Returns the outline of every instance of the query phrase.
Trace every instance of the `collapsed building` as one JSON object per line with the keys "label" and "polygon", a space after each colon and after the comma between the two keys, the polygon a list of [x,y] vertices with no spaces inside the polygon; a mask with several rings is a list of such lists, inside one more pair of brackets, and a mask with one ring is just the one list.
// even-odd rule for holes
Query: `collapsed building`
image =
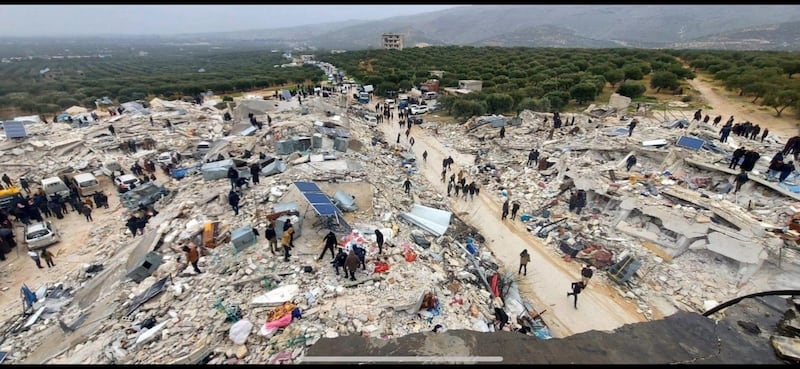
{"label": "collapsed building", "polygon": [[[147,113],[135,109],[107,120],[116,127],[116,138],[103,123],[75,129],[60,123],[28,126],[28,139],[0,142],[6,172],[15,177],[44,178],[58,173],[94,170],[113,160],[127,169],[134,161],[168,151],[178,152],[181,160],[160,183],[173,194],[160,200],[143,237],[132,238],[122,230],[127,211],[121,210],[93,228],[87,247],[95,259],[77,274],[36,289],[32,312],[6,321],[2,348],[11,362],[130,363],[284,363],[301,361],[306,349],[320,339],[356,335],[386,339],[435,330],[494,331],[492,298],[501,294],[513,325],[542,340],[552,337],[539,311],[521,296],[513,276],[503,272],[479,233],[448,210],[447,200],[423,180],[414,182],[421,190],[418,204],[399,190],[404,177],[416,173],[416,156],[402,145],[393,144],[361,118],[369,111],[360,107],[340,108],[318,97],[304,102],[266,100],[242,104],[228,122],[212,102],[200,105],[176,101],[152,100]],[[530,234],[564,259],[584,261],[606,272],[594,278],[607,278],[622,296],[637,301],[642,314],[655,319],[654,306],[665,316],[672,310],[703,311],[714,302],[792,282],[787,272],[796,270],[797,257],[774,231],[782,229],[796,208],[795,177],[780,185],[753,178],[733,197],[726,157],[740,143],[732,136],[726,146],[714,142],[714,128],[694,121],[686,126],[645,114],[632,139],[619,113],[628,102],[615,101],[611,107],[575,115],[575,124],[552,129],[552,114],[525,111],[512,120],[501,116],[475,118],[462,125],[421,124],[422,129],[433,128],[459,152],[474,154],[476,161],[470,172],[487,192],[501,193],[522,203],[520,217]],[[368,250],[368,260],[387,264],[382,269],[358,270],[355,283],[337,276],[327,260],[314,262],[327,229],[336,230],[339,240],[357,230]],[[297,229],[292,263],[270,254],[263,233],[266,221],[293,222]],[[237,217],[227,205],[228,182],[223,174],[232,166],[248,177],[247,165],[259,163],[262,184],[245,186]],[[200,275],[187,270],[181,247],[191,242],[204,248]],[[580,216],[568,211],[569,191],[587,192],[587,212]],[[783,149],[775,139],[747,144],[766,154]],[[381,229],[387,240],[384,256],[377,256],[373,230]],[[536,146],[542,154],[536,166],[526,166],[528,151]],[[258,129],[248,121],[248,114],[263,122],[269,113],[273,125]],[[638,162],[629,172],[623,170],[628,155],[636,155]],[[497,131],[505,126],[507,136],[500,145]],[[762,158],[751,177],[765,169]],[[172,129],[162,126],[169,119]]]}

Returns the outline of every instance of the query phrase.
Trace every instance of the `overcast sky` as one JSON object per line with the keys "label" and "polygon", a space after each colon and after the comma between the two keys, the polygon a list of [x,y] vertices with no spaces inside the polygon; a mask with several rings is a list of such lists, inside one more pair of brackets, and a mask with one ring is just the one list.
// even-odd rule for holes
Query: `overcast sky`
{"label": "overcast sky", "polygon": [[210,32],[276,28],[359,19],[373,20],[440,10],[458,5],[0,5],[0,36],[84,36],[118,34],[122,35],[200,33]]}

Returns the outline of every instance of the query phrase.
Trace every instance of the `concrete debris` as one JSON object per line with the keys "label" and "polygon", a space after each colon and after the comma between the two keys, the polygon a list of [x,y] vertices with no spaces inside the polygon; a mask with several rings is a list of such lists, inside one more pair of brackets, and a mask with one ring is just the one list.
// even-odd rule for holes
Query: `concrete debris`
{"label": "concrete debris", "polygon": [[[63,172],[90,171],[108,183],[102,164],[115,161],[128,174],[130,166],[168,151],[179,153],[156,183],[170,191],[151,209],[113,210],[104,220],[98,215],[81,251],[95,256],[79,273],[65,274],[61,283],[77,291],[51,318],[38,317],[26,333],[5,335],[12,361],[73,360],[82,364],[138,363],[293,363],[319,338],[358,335],[387,339],[442,327],[494,332],[493,290],[512,291],[502,297],[512,318],[537,314],[525,323],[529,334],[546,340],[550,333],[530,303],[523,301],[513,279],[502,277],[499,265],[478,232],[448,210],[448,199],[440,184],[420,180],[417,158],[404,146],[363,123],[364,107],[342,109],[338,92],[328,98],[310,96],[298,101],[253,100],[230,111],[179,101],[151,101],[148,110],[133,106],[127,112],[76,128],[65,123],[29,124],[26,139],[0,141],[5,171],[12,179],[24,175],[32,183]],[[464,169],[483,192],[516,201],[529,237],[536,238],[555,254],[595,265],[602,271],[627,257],[641,263],[633,278],[610,284],[622,296],[636,300],[647,318],[655,317],[648,303],[665,298],[681,309],[702,311],[705,301],[727,301],[749,289],[759,291],[768,289],[752,281],[769,280],[764,261],[800,262],[796,253],[780,253],[785,243],[770,230],[782,229],[799,205],[786,202],[791,192],[750,180],[735,194],[730,194],[732,175],[724,169],[734,145],[727,143],[694,151],[675,145],[680,136],[689,135],[708,142],[716,137],[716,128],[698,121],[686,129],[671,128],[656,117],[640,116],[631,138],[623,115],[630,101],[613,96],[608,107],[591,106],[584,114],[561,114],[562,128],[552,129],[553,113],[522,111],[516,119],[477,117],[462,125],[422,124],[459,153],[459,162],[475,161]],[[366,267],[356,268],[353,282],[320,253],[322,238],[333,229],[340,247],[365,253]],[[312,208],[293,182],[313,181],[346,212],[341,224]],[[87,321],[68,333],[83,339],[63,339],[58,349],[42,346],[52,332],[43,328],[87,317]],[[124,225],[133,212],[149,216],[142,237],[131,238]],[[778,142],[747,141],[747,146],[768,155],[783,149]],[[283,226],[290,221],[296,228],[284,262]],[[278,250],[271,250],[265,235],[267,222],[275,223]],[[197,248],[199,273],[186,259],[185,245]],[[239,187],[238,215],[233,214],[228,192]],[[756,162],[750,178],[767,171],[768,159]],[[402,192],[404,177],[411,177],[415,199]],[[380,255],[373,230],[380,229],[385,241]],[[235,167],[241,181],[229,181],[227,169]],[[264,125],[254,130],[249,127],[249,114]],[[527,160],[533,147],[540,151],[537,160]],[[523,326],[511,318],[508,326],[520,330]],[[117,133],[112,136],[107,127],[112,119]],[[498,138],[499,127],[505,128],[505,139]],[[799,188],[792,176],[785,181]]]}

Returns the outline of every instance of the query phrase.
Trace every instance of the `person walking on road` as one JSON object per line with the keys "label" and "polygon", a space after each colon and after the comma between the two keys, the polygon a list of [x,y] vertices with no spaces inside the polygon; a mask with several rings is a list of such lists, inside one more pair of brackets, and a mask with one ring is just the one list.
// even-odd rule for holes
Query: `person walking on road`
{"label": "person walking on road", "polygon": [[40,261],[39,255],[34,251],[29,251],[28,254],[33,260],[38,268],[42,269],[43,268]]}
{"label": "person walking on road", "polygon": [[423,162],[427,162],[427,157],[428,155],[427,150],[425,150],[422,155],[423,159]]}
{"label": "person walking on road", "polygon": [[506,219],[509,213],[509,201],[510,200],[506,199],[502,206],[502,212],[501,219],[504,220]]}
{"label": "person walking on road", "polygon": [[524,249],[520,254],[520,266],[518,272],[518,274],[522,273],[524,268],[524,274],[522,275],[526,276],[527,274],[527,265],[530,261],[530,255],[527,250],[528,249]]}
{"label": "person walking on road", "polygon": [[92,214],[92,210],[88,205],[84,204],[83,205],[80,210],[81,210],[81,212],[85,217],[88,223],[89,222],[93,222]]}
{"label": "person walking on road", "polygon": [[520,203],[516,200],[512,202],[511,215],[512,220],[515,220],[516,218],[517,213],[520,207]]}
{"label": "person walking on road", "polygon": [[591,279],[593,275],[593,271],[591,267],[587,264],[581,269],[581,274],[582,278],[581,282],[583,283],[584,287],[588,286],[589,280]]}
{"label": "person walking on road", "polygon": [[44,259],[49,269],[50,268],[55,266],[53,259],[54,255],[48,250],[47,249],[43,249],[41,253],[41,258]]}
{"label": "person walking on road", "polygon": [[571,284],[572,292],[567,292],[567,297],[572,296],[574,297],[574,308],[577,309],[577,302],[578,296],[585,287],[583,283],[584,282],[578,281],[580,282],[574,282]]}
{"label": "person walking on road", "polygon": [[336,236],[333,231],[329,231],[329,233],[325,236],[323,240],[324,244],[324,248],[318,259],[318,260],[322,260],[326,252],[326,251],[330,250],[332,261],[335,257],[335,251],[334,249],[337,242]]}

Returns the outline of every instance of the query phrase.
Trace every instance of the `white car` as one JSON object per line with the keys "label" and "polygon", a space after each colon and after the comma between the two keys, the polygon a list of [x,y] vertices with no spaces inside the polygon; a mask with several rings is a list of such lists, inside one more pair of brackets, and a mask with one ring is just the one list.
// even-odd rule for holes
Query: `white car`
{"label": "white car", "polygon": [[115,177],[114,182],[118,189],[118,191],[124,193],[131,189],[131,187],[137,187],[141,184],[138,178],[132,174],[126,174],[121,176]]}
{"label": "white car", "polygon": [[156,160],[157,163],[165,165],[171,164],[174,153],[170,151],[166,152],[163,152],[159,154]]}
{"label": "white car", "polygon": [[53,224],[49,221],[42,222],[26,225],[24,232],[25,238],[24,242],[29,250],[41,249],[60,241],[60,234]]}
{"label": "white car", "polygon": [[428,106],[424,105],[419,105],[421,106],[412,106],[410,112],[411,110],[411,114],[415,115],[419,114],[423,114],[428,112]]}

